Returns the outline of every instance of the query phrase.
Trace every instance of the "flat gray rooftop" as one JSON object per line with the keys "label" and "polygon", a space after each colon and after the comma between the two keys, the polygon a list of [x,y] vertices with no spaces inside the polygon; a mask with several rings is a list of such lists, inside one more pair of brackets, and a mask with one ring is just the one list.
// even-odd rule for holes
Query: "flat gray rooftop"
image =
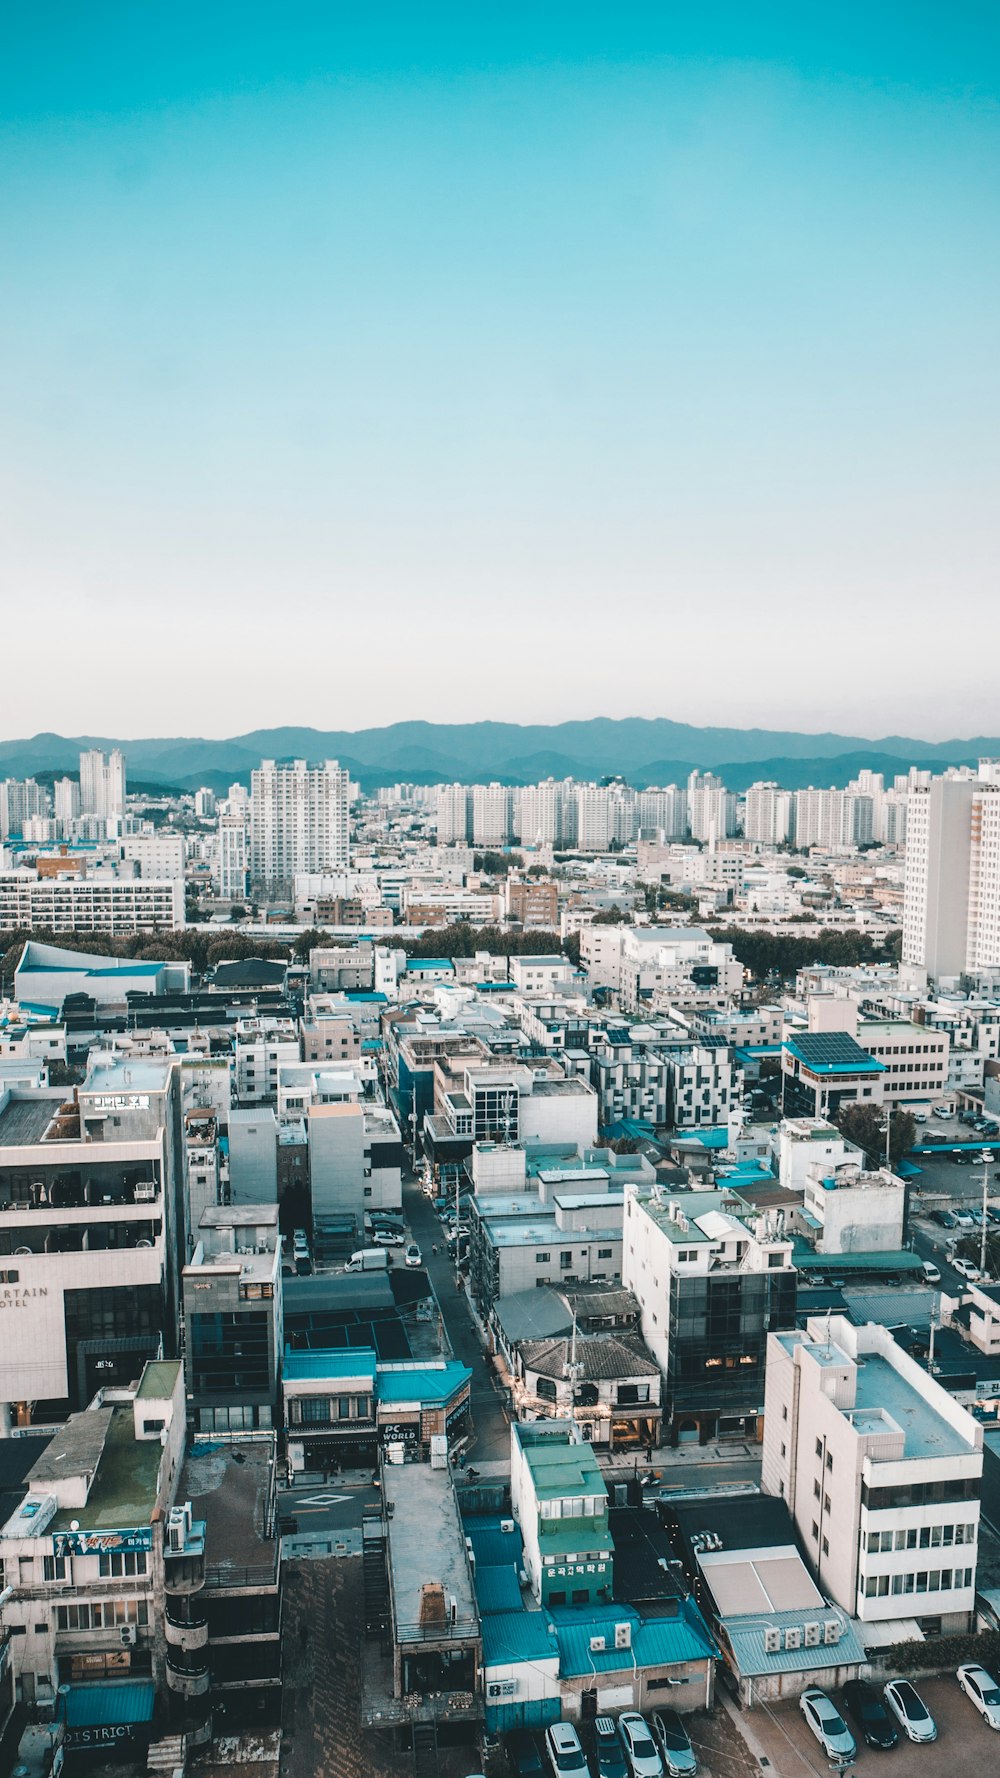
{"label": "flat gray rooftop", "polygon": [[884,1410],[905,1434],[904,1458],[953,1457],[972,1453],[972,1448],[923,1398],[920,1393],[906,1382],[885,1359],[877,1355],[866,1355],[858,1362],[856,1408],[868,1411]]}
{"label": "flat gray rooftop", "polygon": [[272,1444],[248,1442],[233,1447],[222,1443],[194,1447],[187,1456],[177,1496],[178,1503],[191,1499],[193,1519],[206,1522],[205,1566],[215,1573],[217,1584],[251,1582],[275,1571],[277,1550],[274,1538],[268,1535],[267,1516],[271,1477]]}
{"label": "flat gray rooftop", "polygon": [[399,1640],[419,1639],[422,1589],[428,1583],[441,1582],[446,1600],[455,1599],[457,1625],[467,1627],[477,1615],[465,1544],[465,1536],[449,1471],[421,1463],[383,1466],[383,1490],[388,1516],[389,1561]]}
{"label": "flat gray rooftop", "polygon": [[0,1114],[0,1148],[9,1147],[29,1146],[41,1141],[45,1131],[62,1102],[62,1096],[57,1094],[44,1099],[26,1098],[12,1098]]}

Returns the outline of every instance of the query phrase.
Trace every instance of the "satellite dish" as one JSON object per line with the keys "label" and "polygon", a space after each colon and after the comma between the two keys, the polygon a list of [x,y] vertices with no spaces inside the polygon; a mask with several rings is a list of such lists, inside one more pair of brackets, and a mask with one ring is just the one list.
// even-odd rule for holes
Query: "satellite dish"
{"label": "satellite dish", "polygon": [[75,1519],[70,1522],[70,1530],[75,1533],[79,1531],[80,1527],[78,1520]]}

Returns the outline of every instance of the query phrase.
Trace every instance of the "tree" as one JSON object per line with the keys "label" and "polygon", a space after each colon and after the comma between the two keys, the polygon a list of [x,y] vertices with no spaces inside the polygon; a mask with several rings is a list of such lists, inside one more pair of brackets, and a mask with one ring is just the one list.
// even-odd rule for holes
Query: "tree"
{"label": "tree", "polygon": [[591,924],[596,925],[630,925],[635,923],[631,910],[620,908],[616,906],[602,910],[594,914]]}
{"label": "tree", "polygon": [[506,876],[512,869],[524,870],[524,857],[518,853],[507,853],[487,850],[473,854],[473,870],[493,876]]}
{"label": "tree", "polygon": [[[833,1120],[845,1138],[863,1150],[867,1167],[875,1171],[886,1163],[886,1113],[884,1108],[849,1101],[840,1107]],[[916,1125],[912,1115],[904,1111],[889,1112],[889,1165],[894,1172],[906,1153],[914,1146]]]}

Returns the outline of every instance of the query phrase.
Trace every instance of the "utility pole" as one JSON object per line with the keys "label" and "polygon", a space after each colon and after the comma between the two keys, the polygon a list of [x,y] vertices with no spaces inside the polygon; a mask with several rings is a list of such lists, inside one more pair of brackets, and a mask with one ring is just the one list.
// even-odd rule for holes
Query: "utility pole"
{"label": "utility pole", "polygon": [[985,1278],[986,1273],[987,1239],[988,1220],[987,1213],[987,1206],[989,1182],[989,1170],[992,1158],[991,1151],[984,1149],[981,1156],[983,1164],[982,1217],[980,1252],[980,1270]]}

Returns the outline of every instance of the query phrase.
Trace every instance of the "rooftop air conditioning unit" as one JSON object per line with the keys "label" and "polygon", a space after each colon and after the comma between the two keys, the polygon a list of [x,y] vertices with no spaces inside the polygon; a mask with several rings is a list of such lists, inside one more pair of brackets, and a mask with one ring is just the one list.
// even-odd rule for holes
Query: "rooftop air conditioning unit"
{"label": "rooftop air conditioning unit", "polygon": [[156,1188],[155,1183],[146,1181],[136,1184],[134,1191],[134,1197],[136,1202],[150,1202],[156,1199]]}
{"label": "rooftop air conditioning unit", "polygon": [[814,1647],[820,1644],[821,1638],[821,1627],[820,1622],[812,1621],[805,1624],[804,1638],[806,1647]]}
{"label": "rooftop air conditioning unit", "polygon": [[137,1629],[135,1625],[129,1624],[119,1625],[119,1636],[120,1644],[124,1647],[131,1646],[135,1644],[137,1640]]}
{"label": "rooftop air conditioning unit", "polygon": [[505,1518],[500,1520],[500,1531],[505,1534],[514,1532],[515,1526],[513,1518]]}
{"label": "rooftop air conditioning unit", "polygon": [[784,1632],[784,1647],[786,1651],[800,1649],[802,1645],[802,1630],[798,1627],[787,1627]]}
{"label": "rooftop air conditioning unit", "polygon": [[604,1635],[592,1635],[589,1640],[589,1649],[591,1653],[604,1652],[606,1648],[606,1639]]}
{"label": "rooftop air conditioning unit", "polygon": [[781,1631],[777,1628],[766,1628],[764,1634],[764,1653],[772,1654],[780,1652],[782,1640]]}
{"label": "rooftop air conditioning unit", "polygon": [[615,1625],[615,1649],[629,1649],[631,1645],[631,1624],[627,1622],[620,1622]]}
{"label": "rooftop air conditioning unit", "polygon": [[823,1621],[823,1639],[825,1644],[837,1643],[841,1638],[843,1627],[840,1620],[831,1618]]}

